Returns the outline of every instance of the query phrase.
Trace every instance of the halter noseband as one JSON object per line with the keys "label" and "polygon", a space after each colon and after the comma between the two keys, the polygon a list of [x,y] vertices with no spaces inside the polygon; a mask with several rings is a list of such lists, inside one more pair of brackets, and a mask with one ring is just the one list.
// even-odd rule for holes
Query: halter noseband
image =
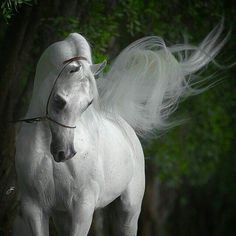
{"label": "halter noseband", "polygon": [[76,126],[72,126],[66,125],[62,123],[55,120],[49,116],[49,111],[48,109],[50,100],[53,93],[53,91],[58,80],[65,69],[71,62],[76,61],[83,60],[88,61],[87,58],[86,58],[82,56],[77,56],[72,58],[71,58],[63,62],[63,66],[64,65],[62,69],[59,73],[54,82],[48,98],[46,106],[46,111],[45,116],[35,117],[31,118],[21,119],[13,121],[12,121],[13,123],[20,122],[32,123],[37,122],[48,120],[56,124],[65,128],[76,128]]}

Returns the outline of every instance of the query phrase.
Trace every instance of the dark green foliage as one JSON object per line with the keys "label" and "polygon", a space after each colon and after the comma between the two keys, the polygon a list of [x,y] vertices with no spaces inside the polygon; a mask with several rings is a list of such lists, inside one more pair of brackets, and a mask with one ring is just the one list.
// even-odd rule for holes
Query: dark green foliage
{"label": "dark green foliage", "polygon": [[14,14],[19,9],[22,4],[25,4],[31,6],[32,4],[35,0],[4,0],[1,5],[1,11],[4,19],[8,22]]}

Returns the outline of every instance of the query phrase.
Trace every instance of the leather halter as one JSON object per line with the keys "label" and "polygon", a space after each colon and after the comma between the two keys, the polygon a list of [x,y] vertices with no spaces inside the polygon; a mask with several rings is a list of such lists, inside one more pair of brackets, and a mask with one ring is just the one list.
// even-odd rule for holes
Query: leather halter
{"label": "leather halter", "polygon": [[76,126],[72,126],[66,125],[62,123],[55,120],[49,116],[49,111],[48,109],[50,100],[53,93],[53,91],[58,80],[65,69],[71,62],[76,61],[83,60],[88,61],[87,58],[86,58],[82,56],[78,56],[71,58],[63,62],[63,67],[54,81],[53,85],[48,98],[46,106],[46,111],[45,116],[34,117],[32,118],[21,119],[13,121],[12,121],[13,123],[20,122],[33,123],[48,120],[56,124],[65,128],[76,128]]}

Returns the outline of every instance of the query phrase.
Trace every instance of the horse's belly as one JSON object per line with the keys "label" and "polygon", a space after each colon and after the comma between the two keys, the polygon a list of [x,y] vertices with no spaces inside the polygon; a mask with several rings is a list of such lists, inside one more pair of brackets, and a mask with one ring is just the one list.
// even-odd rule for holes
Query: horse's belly
{"label": "horse's belly", "polygon": [[[108,169],[106,175],[105,173],[104,182],[104,187],[100,195],[99,201],[98,202],[97,207],[103,207],[109,204],[123,193],[127,187],[133,175],[133,166],[131,162],[126,162],[126,164],[121,166],[116,165],[115,169],[112,168]],[[117,171],[120,170],[119,172]]]}
{"label": "horse's belly", "polygon": [[125,191],[133,176],[134,170],[136,164],[135,162],[134,151],[132,146],[130,142],[124,137],[123,133],[119,131],[115,128],[115,129],[110,128],[108,133],[106,133],[106,143],[102,153],[102,162],[104,173],[104,185],[102,189],[98,203],[98,207],[104,207],[115,199],[119,196]]}

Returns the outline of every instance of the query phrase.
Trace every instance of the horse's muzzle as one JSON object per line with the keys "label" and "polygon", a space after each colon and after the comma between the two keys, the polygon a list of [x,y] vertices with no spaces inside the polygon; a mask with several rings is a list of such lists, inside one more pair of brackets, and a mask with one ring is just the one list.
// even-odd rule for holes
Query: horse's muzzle
{"label": "horse's muzzle", "polygon": [[68,149],[66,152],[61,150],[58,151],[54,149],[52,143],[50,149],[51,149],[51,153],[53,157],[56,162],[63,162],[70,159],[75,156],[76,152],[73,147]]}

